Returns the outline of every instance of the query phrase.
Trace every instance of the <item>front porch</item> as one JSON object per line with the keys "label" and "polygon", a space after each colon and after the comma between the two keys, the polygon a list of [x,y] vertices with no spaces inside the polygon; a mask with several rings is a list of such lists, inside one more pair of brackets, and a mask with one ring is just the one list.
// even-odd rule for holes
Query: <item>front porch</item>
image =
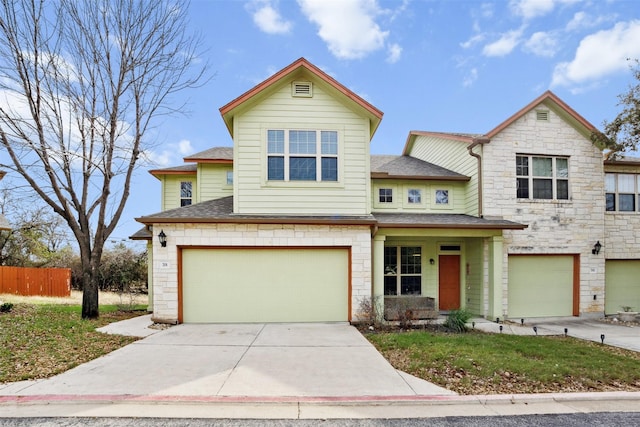
{"label": "front porch", "polygon": [[410,311],[413,320],[435,318],[442,312],[458,309],[466,309],[474,315],[490,319],[502,318],[504,311],[503,302],[505,297],[502,229],[489,228],[483,229],[453,228],[417,228],[379,227],[373,238],[373,300],[383,307],[384,320],[393,321],[402,316],[406,309]]}

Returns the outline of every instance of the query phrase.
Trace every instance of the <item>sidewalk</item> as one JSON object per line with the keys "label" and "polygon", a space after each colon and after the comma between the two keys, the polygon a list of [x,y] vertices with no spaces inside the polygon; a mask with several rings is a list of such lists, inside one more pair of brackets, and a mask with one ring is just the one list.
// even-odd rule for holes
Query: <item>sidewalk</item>
{"label": "sidewalk", "polygon": [[[148,315],[102,327],[103,332],[150,337],[51,379],[0,385],[0,413],[2,417],[154,417],[319,419],[338,418],[419,418],[455,416],[481,416],[591,412],[640,412],[640,392],[565,393],[513,395],[460,396],[398,371],[374,376],[386,378],[383,388],[379,385],[368,386],[367,390],[387,391],[373,395],[355,390],[324,388],[325,394],[287,393],[282,380],[294,378],[297,383],[314,384],[317,379],[298,369],[293,377],[281,376],[282,366],[276,370],[264,356],[276,338],[283,347],[274,349],[279,357],[273,361],[289,367],[299,359],[285,359],[286,355],[305,349],[309,335],[322,342],[305,354],[307,359],[322,352],[320,363],[329,363],[320,372],[339,371],[332,376],[345,388],[351,381],[340,368],[338,359],[324,360],[334,346],[344,361],[346,351],[363,351],[369,344],[358,340],[349,328],[342,330],[338,324],[322,327],[315,325],[273,325],[266,329],[256,325],[181,325],[165,331],[147,328],[152,323]],[[530,335],[546,335],[563,334],[566,327],[568,335],[600,341],[600,334],[605,333],[605,344],[622,345],[629,349],[638,343],[640,330],[593,320],[570,319],[545,320],[534,324],[499,324],[483,319],[473,319],[473,327],[488,332]],[[210,385],[222,376],[218,394],[211,393],[211,387],[199,387],[185,376],[195,369],[209,369],[221,355],[238,352],[241,362],[204,373],[195,371],[196,377]],[[145,370],[155,386],[147,389],[142,378],[134,378],[126,369],[118,376],[112,369],[116,366],[133,365],[133,371]],[[163,372],[180,378],[175,387],[157,388]],[[409,394],[389,385],[396,384],[398,375],[414,393]],[[362,366],[365,360],[352,354],[357,360],[346,360]],[[373,373],[365,371],[364,381],[371,381]],[[132,388],[125,380],[143,381]],[[258,358],[247,355],[253,347]],[[176,360],[176,354],[189,356],[185,359]],[[187,346],[188,352],[173,353]],[[187,368],[184,373],[170,366]],[[243,374],[233,378],[234,369]],[[350,364],[347,372],[356,372]],[[247,349],[243,343],[252,342]],[[240,393],[227,393],[233,389]]]}

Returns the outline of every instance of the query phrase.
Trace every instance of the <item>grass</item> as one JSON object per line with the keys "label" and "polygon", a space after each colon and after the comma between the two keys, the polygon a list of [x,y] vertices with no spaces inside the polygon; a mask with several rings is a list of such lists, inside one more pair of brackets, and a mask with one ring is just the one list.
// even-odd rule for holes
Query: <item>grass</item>
{"label": "grass", "polygon": [[389,361],[398,369],[463,394],[525,393],[629,390],[640,391],[640,357],[639,353],[570,338],[505,335],[474,332],[463,334],[450,334],[420,331],[394,333],[366,334],[368,338]]}
{"label": "grass", "polygon": [[103,334],[94,330],[113,322],[137,316],[144,313],[145,306],[135,306],[136,311],[123,312],[115,305],[100,305],[100,319],[90,320],[81,320],[81,305],[34,304],[16,303],[9,313],[0,313],[0,383],[49,377],[101,356],[134,341],[139,338]]}

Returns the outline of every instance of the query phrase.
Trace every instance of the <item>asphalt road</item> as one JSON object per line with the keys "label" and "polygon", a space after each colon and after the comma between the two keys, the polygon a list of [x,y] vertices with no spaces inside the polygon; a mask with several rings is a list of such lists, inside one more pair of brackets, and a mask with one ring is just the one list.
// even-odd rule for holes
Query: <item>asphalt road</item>
{"label": "asphalt road", "polygon": [[555,427],[559,426],[568,427],[629,425],[627,426],[640,425],[640,413],[593,413],[532,415],[488,417],[455,417],[411,419],[366,419],[296,420],[196,419],[138,418],[0,418],[0,426],[15,427],[52,427],[56,426],[91,427],[149,427],[153,426],[174,427],[202,427],[206,426],[227,427],[329,427],[416,427],[420,426],[439,427],[520,427],[525,426],[548,427]]}

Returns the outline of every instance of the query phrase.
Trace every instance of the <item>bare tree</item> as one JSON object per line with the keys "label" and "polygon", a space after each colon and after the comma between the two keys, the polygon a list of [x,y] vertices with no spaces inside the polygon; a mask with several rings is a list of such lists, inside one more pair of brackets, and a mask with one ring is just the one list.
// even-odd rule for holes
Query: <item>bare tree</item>
{"label": "bare tree", "polygon": [[0,143],[11,160],[0,166],[17,172],[30,186],[66,223],[77,241],[81,258],[83,281],[82,318],[93,318],[99,315],[96,277],[105,242],[118,223],[129,195],[132,175],[141,156],[150,143],[145,136],[159,116],[180,110],[181,106],[172,106],[171,95],[185,88],[194,87],[201,81],[207,64],[198,63],[199,38],[187,33],[187,4],[181,0],[58,0],[0,0]]}

